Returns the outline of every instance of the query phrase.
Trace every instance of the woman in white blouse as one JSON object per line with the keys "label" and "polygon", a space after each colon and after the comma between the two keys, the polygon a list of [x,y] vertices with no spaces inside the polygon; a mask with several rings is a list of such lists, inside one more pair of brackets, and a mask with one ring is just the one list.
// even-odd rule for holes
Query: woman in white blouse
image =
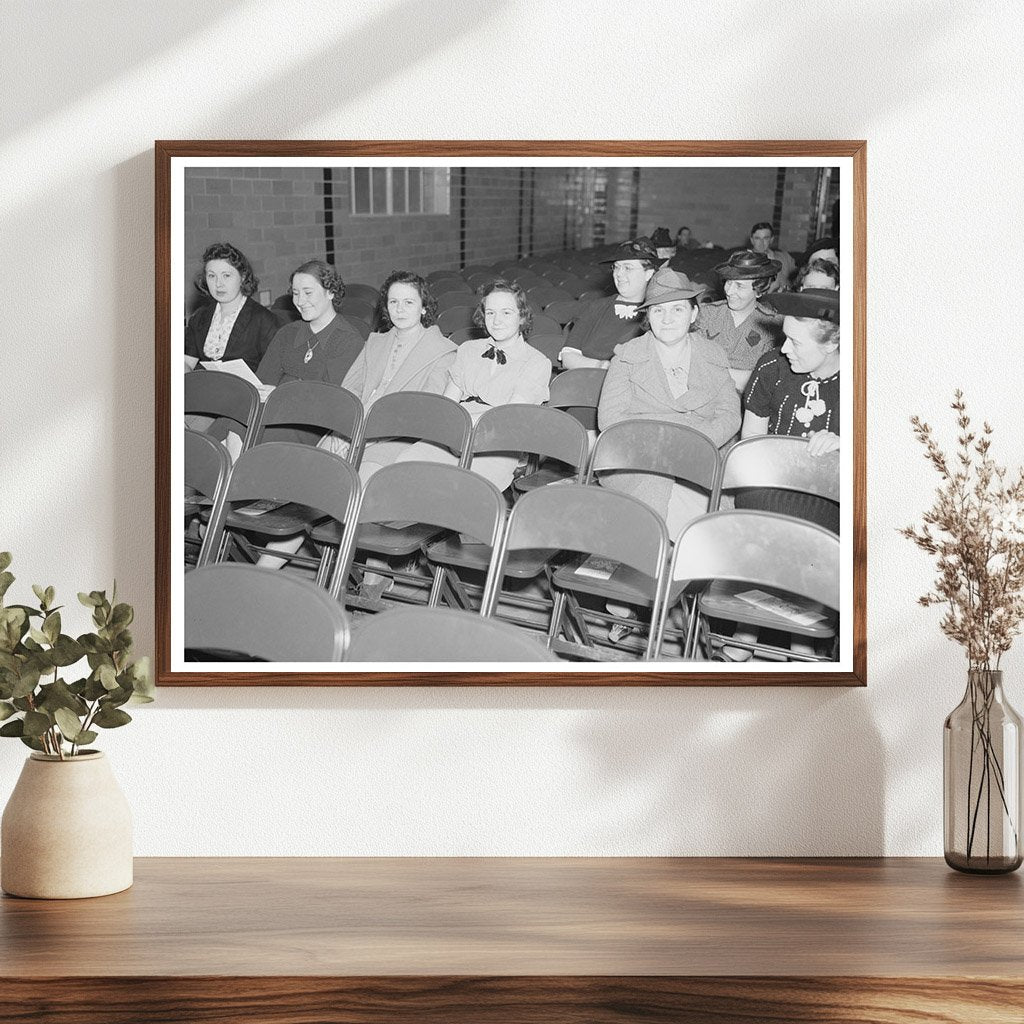
{"label": "woman in white blouse", "polygon": [[[541,404],[548,399],[552,367],[549,359],[527,342],[532,323],[532,314],[524,291],[518,283],[498,279],[482,287],[473,322],[487,330],[487,338],[466,340],[459,348],[449,370],[444,395],[462,404],[475,422],[490,407],[511,404]],[[471,468],[503,490],[510,485],[520,457],[516,454],[482,454],[474,458]],[[399,461],[423,460],[456,463],[455,456],[435,445],[420,441],[403,453]]]}

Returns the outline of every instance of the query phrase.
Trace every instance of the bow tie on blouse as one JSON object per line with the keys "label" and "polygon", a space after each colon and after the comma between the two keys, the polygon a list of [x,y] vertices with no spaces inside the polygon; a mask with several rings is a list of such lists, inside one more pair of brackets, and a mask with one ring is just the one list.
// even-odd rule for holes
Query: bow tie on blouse
{"label": "bow tie on blouse", "polygon": [[614,310],[617,316],[623,319],[632,319],[636,314],[638,309],[637,305],[619,303],[615,303]]}
{"label": "bow tie on blouse", "polygon": [[492,345],[482,353],[482,358],[496,360],[498,365],[504,365],[507,361],[506,353],[502,350]]}

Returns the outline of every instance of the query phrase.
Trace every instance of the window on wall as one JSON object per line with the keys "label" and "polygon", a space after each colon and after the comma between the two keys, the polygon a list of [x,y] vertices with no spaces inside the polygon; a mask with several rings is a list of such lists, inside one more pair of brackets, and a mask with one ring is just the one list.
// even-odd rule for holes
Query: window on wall
{"label": "window on wall", "polygon": [[351,207],[353,215],[376,216],[411,214],[448,214],[450,210],[450,168],[395,168],[367,167],[351,169]]}

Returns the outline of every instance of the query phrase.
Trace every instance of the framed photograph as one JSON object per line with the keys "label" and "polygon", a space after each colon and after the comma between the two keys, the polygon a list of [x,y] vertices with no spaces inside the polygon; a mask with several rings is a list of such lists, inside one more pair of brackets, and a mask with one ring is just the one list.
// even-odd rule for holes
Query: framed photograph
{"label": "framed photograph", "polygon": [[865,366],[866,144],[862,141],[453,142],[163,141],[155,143],[157,680],[160,685],[866,685]]}

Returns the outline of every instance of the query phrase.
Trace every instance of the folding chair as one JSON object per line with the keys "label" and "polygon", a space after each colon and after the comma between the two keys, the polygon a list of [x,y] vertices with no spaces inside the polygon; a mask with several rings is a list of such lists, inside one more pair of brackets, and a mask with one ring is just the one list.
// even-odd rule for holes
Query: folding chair
{"label": "folding chair", "polygon": [[324,591],[307,581],[271,570],[243,564],[223,564],[198,568],[185,577],[184,606],[186,660],[209,660],[197,652],[216,652],[215,660],[224,660],[224,655],[242,655],[241,659],[271,662],[336,662],[344,659],[349,639],[348,621],[344,609]]}
{"label": "folding chair", "polygon": [[[207,561],[205,539],[200,532],[200,511],[213,508],[220,496],[230,473],[231,465],[229,456],[225,447],[205,434],[186,429],[184,441],[184,475],[185,491],[184,512],[186,571],[192,566]],[[195,556],[189,558],[190,550]]]}
{"label": "folding chair", "polygon": [[[490,563],[481,612],[492,617],[498,608],[510,552],[541,548],[580,553],[590,556],[574,570],[573,587],[576,592],[589,592],[601,603],[609,599],[608,580],[627,581],[631,587],[642,591],[651,601],[651,618],[643,660],[651,659],[656,651],[667,568],[668,537],[662,519],[645,504],[630,496],[599,488],[572,484],[535,490],[523,496],[512,509],[505,533]],[[567,604],[567,593],[556,581],[557,572],[550,577],[554,600],[548,631],[548,648],[584,660],[633,660],[633,653],[601,643],[590,629],[594,620],[603,625],[620,620],[610,612],[593,610],[577,615]]]}
{"label": "folding chair", "polygon": [[[241,454],[235,463],[227,485],[211,516],[206,538],[211,557],[216,562],[229,561],[235,547],[246,561],[264,553],[284,558],[290,565],[315,570],[315,582],[322,587],[330,587],[335,550],[343,536],[343,526],[352,522],[360,490],[357,472],[352,464],[323,449],[294,443],[268,442],[253,447]],[[305,533],[309,524],[328,518],[335,527],[316,558],[270,550],[250,540],[252,534],[264,539],[286,538]]]}
{"label": "folding chair", "polygon": [[346,284],[344,298],[358,299],[376,306],[380,296],[379,289],[371,285],[362,283],[356,283],[354,284]]}
{"label": "folding chair", "polygon": [[228,421],[241,437],[243,450],[251,445],[260,405],[260,396],[256,388],[246,380],[226,372],[202,370],[198,369],[185,374],[184,411],[186,415],[210,416]]}
{"label": "folding chair", "polygon": [[436,282],[448,279],[460,279],[460,272],[451,268],[432,271],[425,275],[425,280],[433,286]]}
{"label": "folding chair", "polygon": [[[731,661],[729,649],[749,651],[751,655],[778,661],[832,661],[837,657],[836,640],[838,625],[840,557],[839,537],[824,528],[793,517],[751,510],[726,510],[700,517],[684,529],[676,542],[670,575],[671,586],[708,580],[699,594],[686,656],[696,658],[702,642],[706,660]],[[723,627],[740,623],[752,629],[769,631],[769,641],[739,637]]]}
{"label": "folding chair", "polygon": [[569,323],[578,316],[581,308],[577,299],[571,298],[555,301],[544,307],[544,314],[563,326]]}
{"label": "folding chair", "polygon": [[322,381],[290,380],[276,387],[269,395],[263,405],[253,436],[253,445],[275,441],[293,441],[297,443],[316,444],[324,434],[331,433],[350,442],[350,459],[361,449],[364,412],[359,398],[339,385]]}
{"label": "folding chair", "polygon": [[763,435],[739,441],[728,450],[723,467],[722,491],[731,491],[743,489],[770,488],[800,493],[838,504],[840,496],[839,452],[812,458],[808,453],[808,441],[803,438],[780,435]]}
{"label": "folding chair", "polygon": [[[449,449],[462,464],[466,461],[473,427],[469,414],[461,405],[443,396],[421,392],[399,392],[382,397],[372,404],[364,422],[363,441],[359,452],[351,457],[357,467],[361,462],[367,442],[399,439],[410,442],[428,441]],[[392,534],[386,534],[374,546],[370,545],[370,537],[365,538],[370,552],[383,555],[400,546],[407,556],[419,550],[425,537],[413,538],[410,533],[402,543]],[[336,524],[322,523],[309,531],[314,544],[339,545],[342,532]],[[391,521],[402,522],[402,516],[392,516]],[[442,531],[435,529],[428,537],[435,536]],[[376,607],[375,601],[366,607]],[[345,577],[338,586],[344,586]]]}
{"label": "folding chair", "polygon": [[542,333],[544,334],[530,333],[527,343],[545,355],[552,364],[553,369],[558,365],[558,356],[564,344],[564,340],[560,334]]}
{"label": "folding chair", "polygon": [[[613,424],[600,433],[591,454],[584,482],[589,485],[598,484],[605,475],[626,471],[632,473],[651,474],[695,487],[708,494],[703,512],[718,508],[722,460],[718,449],[712,440],[698,430],[685,425],[659,420],[628,420]],[[650,603],[642,592],[610,580],[607,589],[610,601],[648,608]],[[571,590],[571,566],[555,574],[558,584]],[[683,596],[684,587],[672,587],[668,597],[669,607],[674,606]],[[692,613],[689,601],[685,610],[687,627]],[[631,636],[622,641],[625,646],[636,646]],[[683,639],[683,634],[673,629],[671,635]]]}
{"label": "folding chair", "polygon": [[[547,406],[566,411],[580,422],[586,430],[597,431],[597,408],[606,372],[603,368],[577,368],[561,372],[552,379]],[[518,479],[515,483],[516,491],[524,492],[566,479],[570,474],[556,464],[546,463],[535,471]]]}
{"label": "folding chair", "polygon": [[[425,551],[430,541],[445,530],[465,535],[485,547],[489,555],[496,543],[504,524],[505,504],[499,491],[491,482],[461,467],[429,462],[409,461],[384,467],[366,482],[356,514],[355,529],[346,534],[332,593],[339,600],[343,598],[356,551],[368,552],[390,559],[408,558],[418,552]],[[444,584],[443,565],[427,564],[428,578],[407,572],[388,573],[394,581],[405,584],[405,591],[396,591],[390,599],[412,602],[429,578],[429,592],[425,603],[432,608],[438,604]],[[354,594],[345,598],[355,607],[370,609],[379,607],[379,599],[365,600]]]}
{"label": "folding chair", "polygon": [[536,334],[559,335],[561,332],[562,325],[555,319],[544,312],[539,315],[535,315],[533,321],[533,325],[531,329],[531,333]]}
{"label": "folding chair", "polygon": [[482,328],[474,326],[473,327],[461,328],[452,332],[449,336],[449,340],[454,344],[458,346],[471,339],[481,339],[487,336],[486,331]]}
{"label": "folding chair", "polygon": [[573,297],[566,291],[556,287],[545,281],[544,283],[532,286],[527,289],[528,298],[539,304],[543,308],[553,302],[570,299]]}
{"label": "folding chair", "polygon": [[456,291],[448,290],[436,297],[437,305],[437,311],[439,314],[451,309],[462,307],[467,307],[472,301],[473,297],[467,284],[465,290]]}
{"label": "folding chair", "polygon": [[341,304],[340,313],[349,320],[361,320],[368,324],[372,325],[376,315],[376,304],[362,299],[346,295]]}
{"label": "folding chair", "polygon": [[[578,481],[584,472],[588,451],[588,439],[582,426],[568,414],[547,407],[523,404],[509,404],[488,409],[480,417],[473,431],[468,466],[472,470],[472,458],[481,454],[508,452],[547,457],[557,460],[576,475],[570,478]],[[479,544],[467,544],[458,537],[450,537],[431,543],[426,550],[431,563],[444,567],[444,593],[449,603],[462,608],[470,608],[483,588],[467,584],[455,570],[485,575],[493,552]],[[509,557],[506,574],[520,581],[534,580],[543,573],[550,552],[517,552]],[[550,602],[520,595],[509,602],[513,606],[534,613],[550,606]]]}
{"label": "folding chair", "polygon": [[559,660],[532,636],[507,623],[480,618],[477,614],[446,608],[411,608],[390,610],[363,621],[355,628],[346,662],[416,663],[447,662],[550,662]]}
{"label": "folding chair", "polygon": [[447,309],[441,312],[437,319],[437,324],[442,333],[447,336],[457,330],[476,326],[473,319],[475,307],[468,305],[462,305]]}
{"label": "folding chair", "polygon": [[371,332],[371,322],[356,318],[342,317],[362,339],[365,343]]}

